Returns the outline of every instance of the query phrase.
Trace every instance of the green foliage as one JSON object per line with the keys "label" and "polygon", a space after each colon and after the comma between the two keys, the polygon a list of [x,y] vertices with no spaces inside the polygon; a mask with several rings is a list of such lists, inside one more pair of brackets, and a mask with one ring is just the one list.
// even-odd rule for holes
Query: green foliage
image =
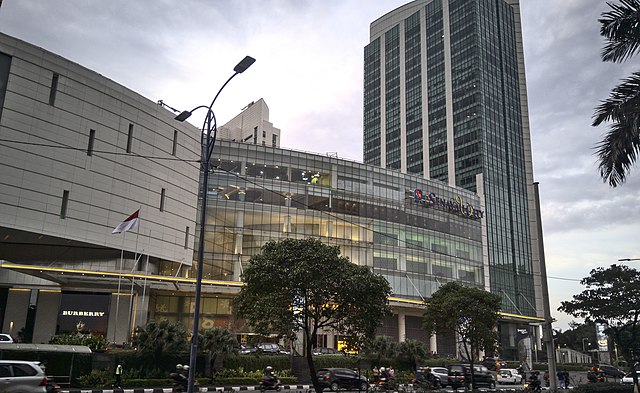
{"label": "green foliage", "polygon": [[619,383],[590,383],[588,384],[578,385],[572,389],[572,393],[633,393],[633,385],[623,385]]}
{"label": "green foliage", "polygon": [[354,369],[358,368],[357,358],[353,357],[349,357],[342,355],[323,355],[319,356],[314,356],[314,364],[318,369],[323,368],[328,368],[332,367],[337,368],[345,368]]}
{"label": "green foliage", "polygon": [[93,370],[88,374],[86,374],[79,377],[77,381],[79,386],[83,388],[103,388],[110,387],[114,382],[113,374],[106,370]]}
{"label": "green foliage", "polygon": [[427,350],[425,344],[421,341],[409,339],[405,341],[400,343],[398,347],[398,353],[400,358],[406,360],[410,365],[411,369],[415,371],[420,362],[427,357]]}
{"label": "green foliage", "polygon": [[498,313],[501,303],[501,299],[498,295],[476,288],[467,287],[455,282],[450,282],[438,289],[427,303],[423,321],[423,327],[429,333],[448,333],[454,330],[462,342],[465,356],[472,363],[477,363],[477,352],[482,349],[487,353],[493,353],[497,342],[497,337],[495,331],[498,321]]}
{"label": "green foliage", "polygon": [[592,270],[589,276],[580,281],[587,288],[582,292],[574,296],[572,301],[563,301],[559,310],[576,317],[584,318],[588,322],[605,322],[608,327],[605,331],[617,344],[625,359],[631,360],[630,364],[640,360],[640,328],[637,322],[640,317],[640,272],[627,266],[614,264],[607,268],[601,267]]}
{"label": "green foliage", "polygon": [[184,327],[179,323],[172,323],[165,319],[158,322],[153,320],[149,321],[144,327],[138,327],[138,332],[134,340],[134,345],[142,356],[148,358],[153,363],[146,363],[146,368],[159,369],[166,367],[161,361],[165,358],[164,354],[174,354],[186,351],[188,347],[188,343],[186,339],[187,333]]}
{"label": "green foliage", "polygon": [[102,350],[106,347],[107,343],[107,339],[104,337],[99,335],[85,334],[63,334],[59,335],[55,335],[50,338],[49,344],[68,345],[79,345],[88,346],[93,351],[98,350]]}
{"label": "green foliage", "polygon": [[388,362],[382,363],[383,358],[396,358],[398,351],[398,343],[392,338],[388,336],[377,336],[366,342],[363,348],[363,351],[366,357],[371,360],[374,366],[382,366],[389,363]]}
{"label": "green foliage", "polygon": [[236,339],[228,330],[218,327],[215,327],[203,330],[199,333],[199,347],[203,352],[207,353],[207,365],[206,369],[209,375],[213,375],[213,368],[218,355],[223,355],[237,353],[239,345]]}
{"label": "green foliage", "polygon": [[[610,128],[601,142],[596,146],[601,178],[613,188],[625,182],[627,173],[636,161],[638,151],[640,147],[640,113],[637,109],[640,104],[640,72],[635,72],[615,87],[607,99],[601,102],[594,113],[592,125],[597,126],[606,122],[611,123]],[[640,48],[640,26],[637,22],[640,18],[640,3],[636,0],[621,0],[621,4],[606,2],[612,11],[602,13],[600,34],[605,38],[606,42],[601,54],[603,61],[620,62],[627,60],[636,54]]]}
{"label": "green foliage", "polygon": [[594,322],[586,323],[579,323],[573,322],[569,324],[570,329],[565,331],[558,330],[554,332],[554,343],[560,347],[567,347],[579,351],[587,350],[597,348],[596,333],[596,328]]}
{"label": "green foliage", "polygon": [[357,348],[374,335],[383,317],[390,313],[388,297],[391,293],[390,284],[380,275],[374,274],[365,266],[359,266],[350,262],[348,258],[341,256],[339,247],[329,246],[316,239],[286,239],[281,241],[271,241],[263,246],[261,254],[252,257],[242,276],[245,283],[234,302],[234,309],[260,334],[276,333],[293,340],[296,332],[301,331],[305,334],[305,351],[312,379],[316,384],[314,359],[311,355],[312,346],[319,331],[324,328],[332,330],[343,337],[349,348]]}
{"label": "green foliage", "polygon": [[279,373],[283,370],[288,370],[290,367],[290,361],[287,356],[265,355],[256,356],[252,355],[229,355],[223,361],[223,366],[225,370],[230,369],[257,370],[263,370],[268,366],[272,366],[277,373]]}

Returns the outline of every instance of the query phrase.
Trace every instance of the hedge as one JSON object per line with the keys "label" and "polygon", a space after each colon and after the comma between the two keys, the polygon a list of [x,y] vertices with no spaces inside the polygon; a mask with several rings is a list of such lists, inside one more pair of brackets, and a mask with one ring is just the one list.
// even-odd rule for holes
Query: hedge
{"label": "hedge", "polygon": [[249,371],[263,370],[268,366],[272,366],[275,371],[289,370],[291,369],[289,356],[279,355],[231,355],[224,358],[223,363],[223,369],[241,369]]}
{"label": "hedge", "polygon": [[587,384],[579,385],[572,389],[572,393],[633,393],[633,385],[625,385],[618,383],[589,383]]}

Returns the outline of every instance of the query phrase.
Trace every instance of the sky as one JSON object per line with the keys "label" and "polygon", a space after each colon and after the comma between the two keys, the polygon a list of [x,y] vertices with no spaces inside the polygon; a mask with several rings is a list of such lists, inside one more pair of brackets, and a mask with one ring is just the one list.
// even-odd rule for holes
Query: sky
{"label": "sky", "polygon": [[[151,1],[119,0],[2,0],[0,4],[0,31],[41,47],[95,71],[155,101],[161,100],[179,111],[208,103],[244,55],[250,55],[258,61],[226,87],[213,108],[220,125],[226,123],[250,102],[264,98],[270,109],[270,122],[282,130],[281,147],[337,156],[362,162],[363,47],[369,43],[369,23],[407,2],[402,0],[160,0]],[[603,63],[599,57],[603,43],[597,19],[608,8],[604,0],[520,0],[535,181],[539,182],[549,291],[554,328],[565,330],[574,318],[556,311],[560,303],[585,289],[578,281],[587,276],[592,268],[609,266],[621,258],[640,258],[640,173],[633,167],[626,183],[613,189],[599,179],[594,148],[608,127],[591,127],[593,110],[619,81],[636,70],[637,57],[621,64]],[[626,263],[640,269],[640,261]],[[201,121],[194,115],[195,126]]]}

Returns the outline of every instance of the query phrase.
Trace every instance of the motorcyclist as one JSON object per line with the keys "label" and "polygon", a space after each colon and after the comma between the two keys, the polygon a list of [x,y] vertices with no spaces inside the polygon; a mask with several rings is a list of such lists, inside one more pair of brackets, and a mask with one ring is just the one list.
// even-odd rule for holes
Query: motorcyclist
{"label": "motorcyclist", "polygon": [[527,381],[528,381],[527,391],[534,392],[540,392],[541,390],[541,383],[539,379],[539,371],[535,371],[531,373],[531,374]]}
{"label": "motorcyclist", "polygon": [[177,388],[187,390],[188,382],[188,371],[189,367],[185,365],[177,364],[174,372],[169,375],[175,382]]}
{"label": "motorcyclist", "polygon": [[273,367],[269,366],[267,366],[264,371],[264,374],[262,380],[262,386],[266,388],[273,388],[278,386],[279,382],[279,381],[273,369]]}

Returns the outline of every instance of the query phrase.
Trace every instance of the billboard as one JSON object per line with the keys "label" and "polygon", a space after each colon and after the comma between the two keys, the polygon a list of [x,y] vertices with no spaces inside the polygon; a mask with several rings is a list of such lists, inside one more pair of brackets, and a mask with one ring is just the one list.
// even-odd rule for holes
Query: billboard
{"label": "billboard", "polygon": [[607,336],[604,331],[607,327],[607,325],[603,323],[597,323],[595,324],[596,330],[596,337],[598,349],[599,352],[608,352],[608,340]]}
{"label": "billboard", "polygon": [[110,297],[110,293],[98,293],[76,292],[63,291],[62,293],[57,325],[57,334],[85,334],[90,333],[98,335],[106,336],[107,330],[109,311]]}

